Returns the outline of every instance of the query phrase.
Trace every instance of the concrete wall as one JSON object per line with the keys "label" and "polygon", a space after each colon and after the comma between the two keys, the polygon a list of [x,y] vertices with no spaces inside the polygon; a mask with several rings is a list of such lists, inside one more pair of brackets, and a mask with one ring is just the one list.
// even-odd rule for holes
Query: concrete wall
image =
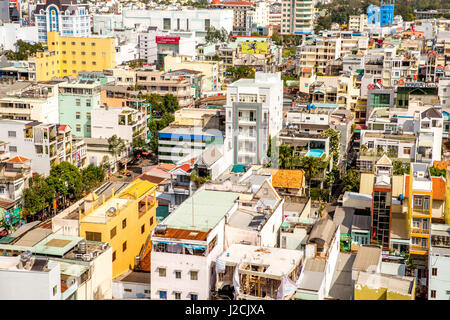
{"label": "concrete wall", "polygon": [[[450,300],[450,289],[449,285],[450,281],[450,275],[448,271],[450,268],[450,257],[441,254],[438,256],[435,254],[433,254],[433,247],[429,256],[429,269],[428,271],[429,275],[428,300]],[[437,275],[435,276],[432,275],[432,268],[437,268]],[[431,290],[436,291],[436,298],[431,298]]]}
{"label": "concrete wall", "polygon": [[[0,270],[0,300],[61,300],[60,265],[56,263],[49,261],[49,266],[52,270],[45,272],[41,272],[26,270]],[[12,259],[13,259],[19,262],[19,257],[0,257],[0,262],[11,263]],[[53,289],[55,285],[57,287],[56,294],[53,296]]]}
{"label": "concrete wall", "polygon": [[112,287],[113,295],[113,299],[138,299],[143,296],[149,299],[150,297],[150,284],[146,284],[136,283],[117,281],[118,282],[113,282]]}

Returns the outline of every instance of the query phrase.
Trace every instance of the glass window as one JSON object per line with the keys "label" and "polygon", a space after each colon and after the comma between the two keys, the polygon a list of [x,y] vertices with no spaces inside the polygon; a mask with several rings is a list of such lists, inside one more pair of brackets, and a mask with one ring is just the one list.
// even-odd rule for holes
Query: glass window
{"label": "glass window", "polygon": [[190,271],[190,276],[191,280],[198,280],[198,271]]}
{"label": "glass window", "polygon": [[167,292],[165,291],[159,291],[160,295],[160,299],[167,299]]}
{"label": "glass window", "polygon": [[166,268],[158,268],[159,276],[162,277],[166,277]]}
{"label": "glass window", "polygon": [[127,247],[127,241],[125,241],[122,246],[122,250],[123,252],[126,251]]}

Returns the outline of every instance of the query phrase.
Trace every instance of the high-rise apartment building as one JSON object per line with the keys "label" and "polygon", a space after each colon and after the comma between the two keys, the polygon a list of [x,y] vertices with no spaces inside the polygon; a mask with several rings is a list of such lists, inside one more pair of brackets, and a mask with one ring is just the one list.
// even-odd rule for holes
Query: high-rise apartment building
{"label": "high-rise apartment building", "polygon": [[282,1],[281,24],[281,34],[295,34],[299,35],[306,34],[311,34],[313,30],[314,10],[314,1],[310,0],[296,0],[292,1],[284,0]]}
{"label": "high-rise apartment building", "polygon": [[82,4],[72,0],[51,0],[37,5],[35,13],[35,22],[38,27],[38,38],[39,42],[48,42],[47,32],[59,32],[61,36],[74,37],[85,37],[91,35],[90,22],[90,18],[87,4]]}

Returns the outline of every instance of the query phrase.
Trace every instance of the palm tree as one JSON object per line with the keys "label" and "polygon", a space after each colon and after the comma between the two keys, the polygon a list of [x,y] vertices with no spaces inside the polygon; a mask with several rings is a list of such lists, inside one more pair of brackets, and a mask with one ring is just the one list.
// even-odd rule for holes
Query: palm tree
{"label": "palm tree", "polygon": [[121,138],[119,136],[119,138],[115,135],[111,136],[113,137],[108,138],[109,150],[113,155],[115,159],[115,167],[117,164],[117,156],[122,154],[122,153],[126,148],[125,141]]}
{"label": "palm tree", "polygon": [[301,167],[305,170],[307,179],[308,181],[308,188],[310,191],[310,184],[312,177],[316,176],[324,166],[322,162],[319,158],[313,157],[307,157],[305,156],[300,159],[300,167]]}

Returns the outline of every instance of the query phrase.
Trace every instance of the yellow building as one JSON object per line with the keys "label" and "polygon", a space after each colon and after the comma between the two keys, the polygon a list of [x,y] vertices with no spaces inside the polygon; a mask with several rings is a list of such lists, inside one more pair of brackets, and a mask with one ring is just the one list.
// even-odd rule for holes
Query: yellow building
{"label": "yellow building", "polygon": [[43,52],[38,52],[33,56],[28,58],[30,69],[35,70],[35,74],[34,78],[29,79],[40,82],[38,81],[48,81],[55,77],[60,77],[59,56],[55,52],[51,51],[47,51]]}
{"label": "yellow building", "polygon": [[432,215],[433,199],[433,183],[428,171],[428,167],[424,164],[412,163],[410,169],[410,175],[405,177],[405,194],[408,198],[408,217],[407,221],[408,225],[408,229],[411,241],[410,249],[409,251],[411,255],[427,256],[430,244],[430,232]]}
{"label": "yellow building", "polygon": [[69,76],[78,76],[78,71],[102,71],[106,69],[110,69],[115,67],[115,42],[114,38],[110,37],[61,37],[58,32],[48,32],[48,50],[56,52],[59,62],[60,77]]}
{"label": "yellow building", "polygon": [[153,228],[157,225],[156,216],[157,201],[155,200],[157,185],[147,181],[136,179],[122,191],[117,195],[113,192],[109,199],[101,201],[98,205],[86,210],[84,213],[80,213],[80,236],[92,241],[107,242],[112,246],[113,250],[112,256],[113,266],[113,278],[114,278],[129,270],[134,268],[136,264],[136,256],[140,255]]}

